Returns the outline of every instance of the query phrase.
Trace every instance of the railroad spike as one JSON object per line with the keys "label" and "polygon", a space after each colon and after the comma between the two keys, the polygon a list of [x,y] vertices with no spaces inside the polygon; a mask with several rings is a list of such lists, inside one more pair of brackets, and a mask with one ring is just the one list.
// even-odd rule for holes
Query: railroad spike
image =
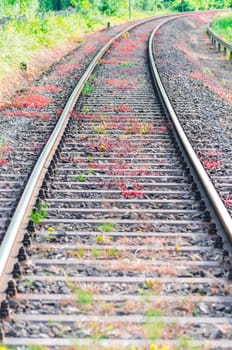
{"label": "railroad spike", "polygon": [[204,220],[208,222],[209,221],[211,220],[211,216],[209,211],[205,211],[204,214]]}
{"label": "railroad spike", "polygon": [[19,263],[15,263],[14,266],[13,271],[12,273],[14,278],[19,278],[22,274],[21,267]]}
{"label": "railroad spike", "polygon": [[230,265],[228,273],[228,280],[231,281],[232,281],[232,266]]}
{"label": "railroad spike", "polygon": [[206,207],[204,200],[200,200],[199,210],[200,210],[204,211]]}
{"label": "railroad spike", "polygon": [[31,220],[28,222],[27,229],[27,230],[30,234],[35,232],[34,222]]}
{"label": "railroad spike", "polygon": [[219,236],[217,236],[214,246],[215,248],[222,249],[223,247],[223,242],[221,237]]}
{"label": "railroad spike", "polygon": [[1,303],[0,311],[0,315],[2,318],[6,318],[9,317],[10,313],[9,306],[9,302],[5,300],[4,299]]}
{"label": "railroad spike", "polygon": [[195,194],[195,198],[196,200],[200,200],[202,198],[201,193],[200,191],[196,191]]}
{"label": "railroad spike", "polygon": [[208,232],[209,235],[215,235],[217,232],[217,228],[215,223],[210,223],[210,226]]}
{"label": "railroad spike", "polygon": [[20,262],[25,261],[27,257],[26,256],[26,251],[24,247],[21,247],[19,250],[18,258]]}
{"label": "railroad spike", "polygon": [[11,297],[15,296],[16,294],[16,286],[14,281],[12,280],[11,279],[8,283],[8,288],[7,286],[6,294],[10,296]]}
{"label": "railroad spike", "polygon": [[31,245],[31,242],[30,235],[26,232],[23,239],[23,244],[26,248],[27,247]]}
{"label": "railroad spike", "polygon": [[3,343],[5,338],[5,334],[2,326],[0,326],[0,339],[1,343]]}

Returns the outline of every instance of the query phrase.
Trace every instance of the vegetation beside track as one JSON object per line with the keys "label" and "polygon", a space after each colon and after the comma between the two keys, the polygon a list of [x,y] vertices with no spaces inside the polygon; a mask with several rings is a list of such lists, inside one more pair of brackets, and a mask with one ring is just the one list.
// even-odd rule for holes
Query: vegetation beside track
{"label": "vegetation beside track", "polygon": [[[0,78],[0,104],[5,102],[12,94],[17,89],[21,88],[31,80],[37,77],[41,72],[46,70],[51,64],[59,60],[67,53],[76,47],[76,45],[84,41],[86,36],[92,32],[106,27],[109,22],[112,25],[128,21],[128,13],[122,13],[117,16],[107,16],[103,14],[90,12],[89,14],[84,16],[81,13],[75,12],[65,16],[48,13],[42,17],[39,17],[34,15],[18,21],[14,20],[6,24],[5,30],[0,30],[0,63],[1,67]],[[151,12],[133,12],[133,19],[151,16]]]}
{"label": "vegetation beside track", "polygon": [[227,41],[232,44],[232,15],[231,13],[227,15],[220,15],[211,26],[212,30],[219,36],[226,40]]}
{"label": "vegetation beside track", "polygon": [[[0,17],[9,15],[14,16],[24,16],[20,21],[14,20],[6,23],[5,30],[0,30],[0,63],[1,67],[0,78],[0,105],[10,98],[10,97],[15,90],[23,88],[29,81],[37,77],[40,73],[44,71],[53,63],[59,60],[79,43],[83,41],[86,34],[100,29],[106,27],[109,22],[112,25],[128,21],[128,19],[135,19],[142,18],[156,14],[157,15],[173,11],[193,10],[228,7],[232,6],[232,0],[216,0],[206,1],[203,7],[201,0],[120,0],[52,0],[3,0],[0,4]],[[63,10],[60,16],[50,11]]]}

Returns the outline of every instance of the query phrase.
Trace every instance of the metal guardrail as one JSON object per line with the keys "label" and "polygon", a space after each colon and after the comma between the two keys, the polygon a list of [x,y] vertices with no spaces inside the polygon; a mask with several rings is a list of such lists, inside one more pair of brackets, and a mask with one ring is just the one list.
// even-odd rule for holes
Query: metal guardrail
{"label": "metal guardrail", "polygon": [[4,16],[0,18],[0,28],[4,30],[5,30],[6,24],[14,20],[20,21],[26,19],[26,15],[22,15],[20,16]]}
{"label": "metal guardrail", "polygon": [[209,27],[207,29],[207,33],[211,42],[215,49],[217,49],[220,53],[223,46],[223,52],[224,56],[226,56],[228,51],[229,53],[229,59],[231,63],[232,61],[232,45],[231,45],[227,42],[226,42],[219,37],[214,33],[213,33]]}

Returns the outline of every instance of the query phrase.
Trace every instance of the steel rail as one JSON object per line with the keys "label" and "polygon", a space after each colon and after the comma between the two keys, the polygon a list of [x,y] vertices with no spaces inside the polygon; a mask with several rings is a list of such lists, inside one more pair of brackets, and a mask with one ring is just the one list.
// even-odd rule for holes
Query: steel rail
{"label": "steel rail", "polygon": [[200,183],[206,194],[213,209],[217,216],[219,222],[225,232],[231,245],[232,242],[232,219],[214,186],[205,170],[202,165],[189,141],[184,131],[172,106],[162,82],[156,66],[154,58],[153,43],[154,37],[156,33],[161,27],[162,25],[176,19],[172,18],[167,21],[156,26],[150,37],[149,42],[149,57],[153,78],[155,79],[156,85],[159,90],[161,98],[173,124],[175,131],[179,138],[181,144],[186,153],[187,156],[190,163],[197,175]]}
{"label": "steel rail", "polygon": [[4,238],[0,247],[0,301],[4,298],[3,294],[4,294],[3,290],[7,283],[3,283],[5,272],[13,268],[13,263],[9,261],[9,257],[12,256],[14,251],[20,246],[20,234],[27,223],[29,214],[31,209],[34,205],[47,170],[55,153],[56,149],[60,142],[71,115],[71,112],[75,105],[85,83],[88,79],[100,59],[110,47],[114,41],[118,39],[125,33],[136,27],[144,24],[150,21],[171,16],[169,15],[158,17],[151,17],[145,20],[134,23],[109,40],[101,49],[91,62],[77,84],[68,100],[60,117],[47,143],[44,147],[33,170],[20,199]]}

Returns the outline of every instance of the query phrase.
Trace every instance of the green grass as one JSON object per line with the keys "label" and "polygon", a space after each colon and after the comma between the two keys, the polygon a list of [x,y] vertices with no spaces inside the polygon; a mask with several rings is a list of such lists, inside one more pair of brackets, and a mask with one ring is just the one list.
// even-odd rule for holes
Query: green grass
{"label": "green grass", "polygon": [[[14,20],[8,23],[4,31],[0,31],[0,93],[1,99],[0,104],[4,105],[4,101],[8,102],[15,91],[24,87],[32,80],[36,78],[52,64],[58,61],[78,44],[84,41],[84,37],[85,33],[89,33],[107,27],[108,22],[112,25],[119,24],[128,21],[128,8],[126,7],[115,16],[110,17],[93,10],[84,13],[80,12],[75,12],[71,13],[67,16],[55,16],[51,13],[47,13],[44,17],[39,18],[34,15],[35,11],[34,7],[31,5],[27,12],[27,19],[18,22]],[[131,19],[135,20],[139,18],[148,17],[155,13],[150,12],[136,11],[133,9]],[[12,15],[18,15],[16,7],[12,10],[9,6],[9,13]],[[0,12],[4,15],[8,15],[6,8],[4,13],[0,4]],[[6,79],[9,83],[5,84]]]}
{"label": "green grass", "polygon": [[232,44],[232,14],[227,15],[221,16],[217,18],[216,19],[211,26],[211,28],[215,34],[216,34],[224,39],[228,42]]}

